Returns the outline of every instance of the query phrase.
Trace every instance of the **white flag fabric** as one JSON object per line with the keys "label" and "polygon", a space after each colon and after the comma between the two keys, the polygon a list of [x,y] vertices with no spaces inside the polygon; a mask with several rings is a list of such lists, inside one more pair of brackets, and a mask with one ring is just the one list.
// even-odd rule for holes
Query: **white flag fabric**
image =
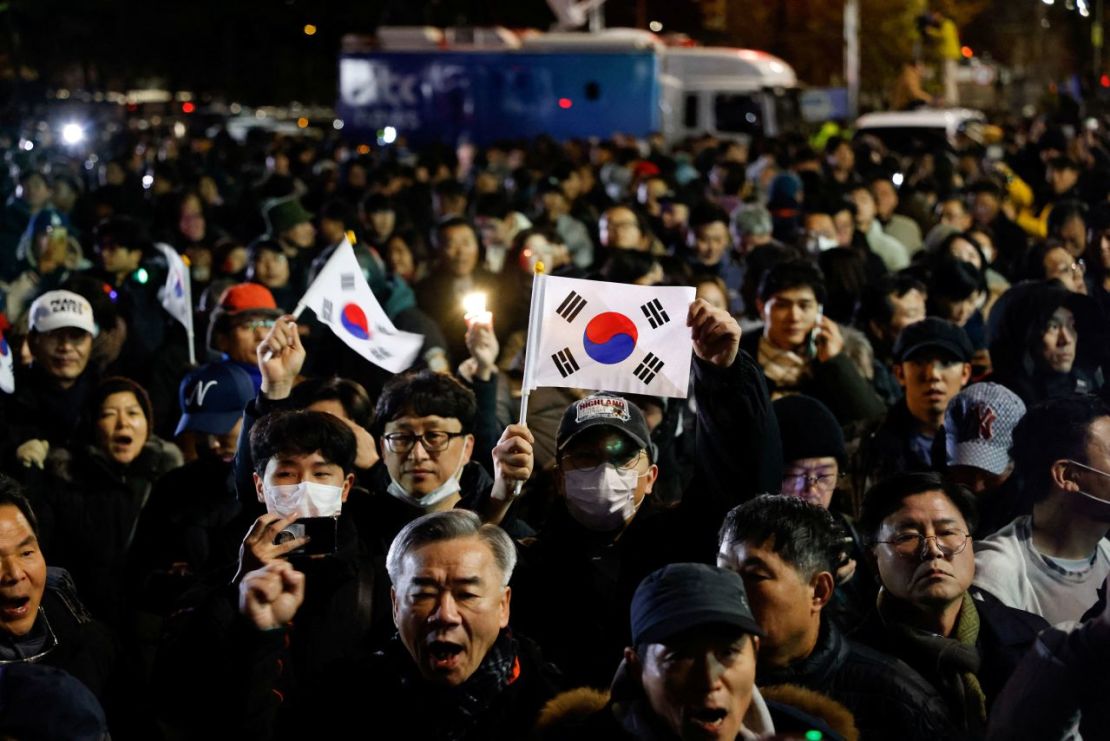
{"label": "white flag fabric", "polygon": [[168,313],[185,326],[191,337],[193,329],[193,317],[190,284],[190,273],[181,256],[173,247],[164,243],[155,243],[155,247],[161,252],[167,261],[168,269],[165,284],[159,292],[159,298],[162,305]]}
{"label": "white flag fabric", "polygon": [[0,331],[0,391],[10,394],[14,393],[15,388],[14,367],[13,351],[4,336]]}
{"label": "white flag fabric", "polygon": [[397,330],[377,301],[368,285],[349,241],[345,238],[321,270],[302,298],[299,305],[312,309],[320,321],[328,326],[348,346],[371,362],[394,373],[399,373],[410,368],[424,343],[423,335]]}
{"label": "white flag fabric", "polygon": [[524,391],[543,386],[567,387],[682,398],[687,397],[692,350],[692,333],[685,320],[696,290],[691,287],[650,287],[538,275],[534,279],[534,293],[528,331]]}

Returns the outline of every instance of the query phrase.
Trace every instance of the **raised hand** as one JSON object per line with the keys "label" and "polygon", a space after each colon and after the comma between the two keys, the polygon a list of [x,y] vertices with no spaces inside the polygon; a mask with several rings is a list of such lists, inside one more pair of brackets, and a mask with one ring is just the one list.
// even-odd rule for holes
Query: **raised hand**
{"label": "raised hand", "polygon": [[262,377],[261,391],[266,398],[273,399],[287,398],[291,392],[293,383],[303,366],[306,356],[306,352],[301,342],[296,321],[292,315],[286,315],[279,318],[269,332],[256,349],[258,364]]}
{"label": "raised hand", "polygon": [[275,561],[259,569],[246,573],[239,585],[239,608],[241,613],[251,621],[254,626],[261,630],[270,630],[282,627],[291,621],[304,600],[305,590],[305,576],[286,561]]}
{"label": "raised hand", "polygon": [[697,299],[690,304],[687,320],[687,324],[692,330],[693,347],[695,355],[704,361],[722,368],[730,367],[737,357],[741,335],[741,327],[726,310],[715,308],[703,299]]}

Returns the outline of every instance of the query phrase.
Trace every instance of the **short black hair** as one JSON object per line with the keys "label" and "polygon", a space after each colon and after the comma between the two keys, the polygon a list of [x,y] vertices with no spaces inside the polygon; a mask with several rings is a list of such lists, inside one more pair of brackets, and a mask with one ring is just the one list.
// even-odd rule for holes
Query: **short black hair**
{"label": "short black hair", "polygon": [[18,481],[0,472],[0,506],[9,505],[16,507],[28,522],[35,537],[39,538],[39,523],[29,500],[24,494],[22,488]]}
{"label": "short black hair", "polygon": [[471,433],[477,412],[476,397],[470,389],[451,376],[427,370],[402,374],[394,378],[385,385],[377,401],[374,412],[373,434],[380,438],[387,423],[404,416],[435,416],[458,419],[464,433]]}
{"label": "short black hair", "polygon": [[819,268],[806,260],[794,259],[774,265],[765,273],[759,285],[758,295],[759,299],[765,302],[781,291],[802,287],[810,287],[813,291],[818,304],[824,304],[826,299],[826,290],[824,278]]}
{"label": "short black hair", "polygon": [[137,220],[128,216],[121,215],[107,218],[98,223],[94,229],[93,242],[98,252],[106,246],[121,246],[130,251],[141,251],[144,257],[152,254],[153,248],[149,233],[144,225]]}
{"label": "short black hair", "polygon": [[1050,491],[1050,468],[1056,460],[1069,459],[1085,464],[1088,459],[1086,448],[1090,440],[1090,426],[1098,418],[1110,415],[1110,408],[1099,397],[1088,395],[1073,395],[1042,401],[1029,407],[1014,429],[1010,455],[1015,464],[1014,476],[1022,492],[1028,495],[1032,502],[1046,498]]}
{"label": "short black hair", "polygon": [[737,542],[762,543],[773,537],[772,550],[808,580],[821,571],[835,572],[842,545],[843,532],[826,509],[797,497],[778,494],[766,494],[746,502],[732,509],[726,516],[718,537],[719,547],[722,551]]}
{"label": "short black hair", "polygon": [[470,220],[464,217],[458,216],[454,216],[443,220],[436,225],[434,235],[435,239],[434,246],[441,253],[445,245],[445,236],[448,230],[458,227],[464,227],[469,229],[472,233],[478,245],[479,253],[479,265],[484,261],[485,251],[480,232]]}
{"label": "short black hair", "polygon": [[717,222],[721,222],[727,228],[730,223],[730,219],[728,214],[723,208],[710,203],[702,203],[692,209],[689,218],[689,227],[692,231],[704,226]]}
{"label": "short black hair", "polygon": [[927,295],[926,285],[909,273],[899,272],[882,276],[878,281],[870,282],[865,286],[858,303],[855,322],[860,329],[867,330],[871,320],[882,326],[886,326],[894,317],[894,307],[891,301],[891,297],[901,298],[911,291],[919,291],[923,297]]}
{"label": "short black hair", "polygon": [[978,292],[983,292],[987,290],[984,273],[971,263],[950,256],[937,260],[929,279],[928,297],[931,310],[930,314],[941,315],[936,304],[937,300],[964,301]]}
{"label": "short black hair", "polygon": [[270,459],[280,455],[308,455],[318,451],[326,461],[340,466],[344,474],[352,473],[354,467],[357,445],[354,434],[345,423],[333,415],[327,413],[307,410],[291,410],[269,414],[257,421],[251,430],[250,439],[250,449],[256,472],[262,476]]}
{"label": "short black hair", "polygon": [[333,400],[339,403],[350,420],[362,427],[368,429],[371,423],[373,412],[372,402],[364,387],[355,381],[339,377],[308,379],[294,387],[291,397],[296,407],[305,408],[316,402]]}
{"label": "short black hair", "polygon": [[859,529],[865,539],[871,544],[875,543],[883,521],[900,508],[907,497],[931,491],[941,491],[961,513],[970,531],[975,532],[978,518],[974,496],[966,487],[947,481],[937,472],[902,472],[894,475],[871,487],[864,496],[859,521]]}
{"label": "short black hair", "polygon": [[1056,203],[1050,210],[1047,221],[1047,232],[1049,236],[1059,236],[1061,230],[1067,222],[1075,218],[1081,219],[1086,226],[1088,220],[1089,210],[1086,204],[1078,200],[1068,199]]}

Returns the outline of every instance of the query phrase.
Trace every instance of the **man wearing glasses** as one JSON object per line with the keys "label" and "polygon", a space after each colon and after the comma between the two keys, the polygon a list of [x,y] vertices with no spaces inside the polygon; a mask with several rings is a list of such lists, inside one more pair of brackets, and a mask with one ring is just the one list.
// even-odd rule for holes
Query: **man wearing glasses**
{"label": "man wearing glasses", "polygon": [[1040,615],[1053,625],[1078,621],[1098,599],[1096,591],[1110,573],[1110,547],[1104,538],[1110,527],[1110,410],[1095,396],[1076,396],[1046,401],[1031,407],[1014,430],[1013,455],[1017,480],[1026,482],[1034,502],[1032,511],[976,544],[976,586],[994,595],[1005,604]]}
{"label": "man wearing glasses", "polygon": [[221,354],[223,362],[234,363],[252,375],[256,392],[262,386],[262,376],[256,359],[256,348],[267,336],[282,313],[269,290],[263,285],[252,283],[241,283],[229,287],[223,293],[211,316],[208,332],[208,347]]}
{"label": "man wearing glasses", "polygon": [[932,684],[948,703],[952,724],[974,738],[983,735],[989,706],[1041,629],[1048,626],[1041,617],[1008,607],[989,594],[969,592],[976,572],[970,532],[975,526],[974,499],[967,489],[945,482],[937,473],[899,473],[868,490],[863,505],[859,528],[868,540],[881,584],[875,612],[853,637],[906,662]]}
{"label": "man wearing glasses", "polygon": [[532,471],[534,438],[526,426],[513,424],[507,427],[492,450],[494,481],[476,461],[472,462],[479,425],[488,423],[480,413],[474,392],[452,377],[427,371],[399,376],[385,386],[375,408],[373,432],[379,437],[384,472],[379,469],[374,486],[390,496],[378,501],[376,521],[392,523],[382,529],[383,544],[387,545],[405,524],[420,515],[459,507],[478,512],[485,522],[500,523],[513,500],[516,481],[526,481]]}

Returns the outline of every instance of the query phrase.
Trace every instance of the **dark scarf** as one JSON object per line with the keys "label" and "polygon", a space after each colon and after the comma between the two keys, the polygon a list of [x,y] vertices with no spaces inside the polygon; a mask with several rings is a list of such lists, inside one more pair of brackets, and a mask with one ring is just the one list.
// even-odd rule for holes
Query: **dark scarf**
{"label": "dark scarf", "polygon": [[456,741],[467,738],[484,714],[506,688],[519,678],[520,668],[516,641],[506,632],[502,632],[477,669],[462,685],[453,688],[437,689],[429,692],[430,705],[437,711],[428,715],[435,718],[436,730],[432,737],[446,741]]}
{"label": "dark scarf", "polygon": [[965,728],[971,731],[984,731],[986,724],[986,698],[977,676],[981,665],[981,656],[976,645],[980,627],[979,614],[970,595],[966,591],[953,633],[955,638],[949,638],[917,629],[898,621],[892,614],[891,600],[883,589],[877,601],[878,612],[887,630],[912,657],[909,663],[928,669],[928,675],[939,679],[943,686],[939,687],[961,713]]}

